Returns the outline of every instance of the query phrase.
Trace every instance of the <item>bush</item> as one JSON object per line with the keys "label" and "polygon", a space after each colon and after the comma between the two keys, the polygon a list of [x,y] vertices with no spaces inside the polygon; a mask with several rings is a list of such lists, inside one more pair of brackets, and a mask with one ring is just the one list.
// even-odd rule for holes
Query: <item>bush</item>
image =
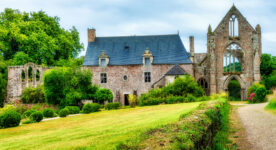
{"label": "bush", "polygon": [[195,102],[196,101],[196,97],[192,96],[194,95],[188,94],[186,98],[185,97],[185,102]]}
{"label": "bush", "polygon": [[166,102],[167,104],[171,104],[183,102],[185,101],[185,97],[181,96],[170,96],[166,98]]}
{"label": "bush", "polygon": [[97,103],[88,103],[84,105],[82,109],[83,114],[84,113],[88,113],[95,112],[99,111],[100,107],[101,107],[101,105]]}
{"label": "bush", "polygon": [[25,118],[30,117],[32,113],[37,112],[35,111],[37,110],[31,109],[26,111],[22,114],[23,118]]}
{"label": "bush", "polygon": [[92,75],[90,70],[87,70],[78,68],[62,67],[57,67],[59,68],[54,68],[46,71],[43,78],[44,84],[43,83],[45,93],[46,103],[51,104],[63,106],[78,105],[81,100],[84,99],[91,99],[97,90],[97,88],[93,86],[92,85]]}
{"label": "bush", "polygon": [[69,115],[69,110],[66,108],[62,109],[59,111],[59,117],[67,117],[65,116]]}
{"label": "bush", "polygon": [[240,93],[241,87],[239,81],[235,80],[231,80],[228,85],[229,97],[231,99],[240,100],[241,98],[241,91]]}
{"label": "bush", "polygon": [[120,105],[120,103],[116,102],[114,103],[107,103],[105,106],[105,108],[106,110],[119,109]]}
{"label": "bush", "polygon": [[17,112],[14,110],[8,110],[6,111],[1,113],[0,116],[0,128],[5,128],[18,126],[20,123],[21,119],[21,115]]}
{"label": "bush", "polygon": [[112,102],[113,98],[113,96],[112,92],[108,89],[99,89],[95,94],[95,96],[94,96],[97,103],[99,103],[103,104],[105,101]]}
{"label": "bush", "polygon": [[27,107],[21,104],[20,104],[16,106],[16,111],[21,114],[23,114],[26,110],[27,112]]}
{"label": "bush", "polygon": [[275,97],[271,99],[266,107],[267,108],[271,109],[275,109],[276,111],[276,97]]}
{"label": "bush", "polygon": [[43,110],[43,115],[44,117],[48,117],[49,118],[54,117],[54,112],[51,108],[47,108]]}
{"label": "bush", "polygon": [[262,87],[266,87],[262,84],[258,83],[254,83],[251,87],[250,86],[247,92],[248,97],[251,95],[249,94],[256,93],[257,89]]}
{"label": "bush", "polygon": [[69,114],[78,114],[80,112],[80,108],[77,106],[66,106],[65,108],[69,110]]}
{"label": "bush", "polygon": [[22,124],[26,124],[35,123],[37,121],[28,120],[26,120],[22,122]]}
{"label": "bush", "polygon": [[6,105],[2,108],[0,108],[0,114],[7,111],[12,110],[16,111],[16,108],[12,105]]}
{"label": "bush", "polygon": [[25,103],[44,103],[45,101],[45,97],[41,86],[37,86],[36,88],[32,87],[26,87],[23,92],[21,98],[22,102]]}
{"label": "bush", "polygon": [[33,112],[30,117],[31,120],[37,122],[41,122],[39,121],[43,120],[43,113],[39,111],[35,111],[37,112]]}
{"label": "bush", "polygon": [[129,96],[128,94],[128,99],[130,107],[135,107],[137,104],[137,96],[132,94],[130,94]]}
{"label": "bush", "polygon": [[266,97],[266,88],[262,87],[260,89],[259,87],[256,91],[255,95],[254,102],[264,102]]}

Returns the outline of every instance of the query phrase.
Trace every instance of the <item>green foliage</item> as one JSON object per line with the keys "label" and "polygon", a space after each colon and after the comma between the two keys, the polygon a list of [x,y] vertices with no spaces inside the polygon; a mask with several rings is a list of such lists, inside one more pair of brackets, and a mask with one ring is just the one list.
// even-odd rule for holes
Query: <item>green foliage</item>
{"label": "green foliage", "polygon": [[43,83],[45,93],[46,101],[49,104],[59,105],[63,106],[74,105],[78,105],[81,100],[84,99],[92,99],[94,95],[97,90],[97,87],[92,86],[92,80],[91,82],[92,76],[91,71],[78,68],[60,67],[56,68],[54,68],[49,70],[44,73],[44,78],[43,76],[44,85]]}
{"label": "green foliage", "polygon": [[257,89],[255,94],[254,103],[257,102],[264,102],[266,97],[267,92],[266,89],[267,88],[261,87]]}
{"label": "green foliage", "polygon": [[48,117],[49,118],[54,117],[54,112],[51,108],[47,108],[43,110],[43,115],[44,117]]}
{"label": "green foliage", "polygon": [[[53,65],[56,60],[62,59],[66,59],[76,57],[83,48],[83,44],[80,43],[79,38],[79,34],[75,27],[73,27],[68,31],[61,27],[60,26],[58,17],[53,17],[49,16],[43,11],[27,13],[28,12],[22,12],[8,8],[6,8],[0,15],[0,33],[1,39],[0,43],[1,55],[3,55],[6,60],[14,58],[16,60],[14,64],[21,64],[26,62],[26,56],[30,60],[37,64],[42,64]],[[19,54],[18,52],[24,52]]]}
{"label": "green foliage", "polygon": [[265,85],[265,86],[268,90],[276,87],[276,70],[274,70],[269,76],[265,77],[263,77],[263,82]]}
{"label": "green foliage", "polygon": [[21,115],[17,112],[14,110],[8,110],[6,111],[5,111],[1,113],[0,114],[0,128],[5,128],[18,126],[21,120]]}
{"label": "green foliage", "polygon": [[69,110],[69,114],[78,114],[80,112],[80,108],[77,106],[66,106],[65,108]]}
{"label": "green foliage", "polygon": [[108,110],[119,109],[120,105],[120,103],[119,102],[115,102],[113,103],[109,103],[105,104],[105,109]]}
{"label": "green foliage", "polygon": [[27,112],[27,107],[21,104],[20,104],[16,106],[16,111],[21,114],[23,114],[26,110]]}
{"label": "green foliage", "polygon": [[137,96],[132,94],[130,94],[129,96],[128,94],[128,99],[130,107],[135,107],[137,104]]}
{"label": "green foliage", "polygon": [[241,97],[241,87],[239,81],[235,80],[231,80],[228,85],[229,97],[230,98],[237,99],[238,101]]}
{"label": "green foliage", "polygon": [[88,103],[84,105],[82,109],[82,113],[86,113],[87,114],[92,112],[96,112],[100,110],[101,105],[97,103]]}
{"label": "green foliage", "polygon": [[[1,55],[0,53],[0,108],[4,106],[4,102],[6,95],[6,90],[8,75],[8,65],[11,63],[8,61],[4,61],[4,59]],[[0,52],[1,54],[1,49]]]}
{"label": "green foliage", "polygon": [[23,119],[24,118],[30,117],[32,113],[36,112],[36,110],[32,109],[25,111],[22,115]]}
{"label": "green foliage", "polygon": [[16,108],[12,105],[6,105],[2,108],[0,108],[0,114],[6,111],[12,110],[16,111]]}
{"label": "green foliage", "polygon": [[32,87],[26,87],[23,92],[21,98],[22,102],[25,103],[43,103],[45,102],[45,98],[44,93],[41,86],[37,86],[36,88]]}
{"label": "green foliage", "polygon": [[81,58],[73,58],[65,59],[61,59],[56,62],[55,61],[55,66],[59,66],[63,67],[61,66],[68,67],[78,67],[82,65],[83,64],[84,56],[79,57]]}
{"label": "green foliage", "polygon": [[266,108],[271,109],[275,109],[276,111],[276,97],[272,97],[274,98],[271,98],[267,106],[266,107]]}
{"label": "green foliage", "polygon": [[248,97],[249,97],[251,93],[256,93],[257,89],[263,87],[264,87],[264,85],[259,83],[255,83],[250,87],[249,88],[247,92]]}
{"label": "green foliage", "polygon": [[269,54],[262,54],[261,58],[261,62],[260,69],[263,80],[262,82],[263,82],[265,86],[268,90],[272,88],[276,87],[276,56],[272,56]]}
{"label": "green foliage", "polygon": [[99,103],[103,104],[105,101],[110,102],[112,102],[113,98],[113,94],[112,94],[111,90],[107,89],[100,89],[96,91],[95,96],[95,98],[94,96],[96,102]]}
{"label": "green foliage", "polygon": [[32,59],[28,56],[30,55],[26,54],[22,51],[18,52],[13,56],[13,65],[23,65],[29,62],[32,62]]}
{"label": "green foliage", "polygon": [[37,112],[33,112],[30,117],[30,120],[37,122],[41,122],[39,121],[43,120],[43,113],[39,111],[35,111]]}
{"label": "green foliage", "polygon": [[63,108],[65,109],[61,109],[59,112],[59,117],[64,117],[68,116],[70,112],[69,111],[67,108]]}
{"label": "green foliage", "polygon": [[36,123],[36,121],[30,120],[26,120],[21,123],[24,124]]}
{"label": "green foliage", "polygon": [[139,98],[139,104],[140,106],[149,105],[156,105],[164,102],[169,104],[173,103],[184,102],[191,102],[200,100],[202,100],[196,97],[200,97],[204,95],[204,93],[203,89],[199,86],[198,85],[191,76],[187,75],[186,76],[177,78],[175,80],[173,83],[161,88],[156,89],[152,89],[146,94],[141,95]]}

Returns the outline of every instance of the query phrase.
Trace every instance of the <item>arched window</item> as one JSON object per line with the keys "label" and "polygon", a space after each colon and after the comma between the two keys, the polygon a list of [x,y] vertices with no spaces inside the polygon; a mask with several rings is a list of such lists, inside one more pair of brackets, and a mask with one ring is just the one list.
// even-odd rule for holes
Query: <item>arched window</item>
{"label": "arched window", "polygon": [[25,80],[25,71],[23,69],[21,72],[21,79],[23,83]]}
{"label": "arched window", "polygon": [[40,79],[40,73],[38,69],[36,72],[36,81],[39,81]]}
{"label": "arched window", "polygon": [[198,83],[198,85],[202,87],[205,93],[205,95],[208,95],[209,94],[208,89],[209,89],[208,82],[205,80],[207,79],[201,78],[197,81]]}
{"label": "arched window", "polygon": [[238,44],[234,43],[232,43],[227,47],[225,52],[224,55],[224,61],[223,59],[224,67],[224,72],[226,73],[241,72],[242,70],[242,62],[243,52],[241,48]]}
{"label": "arched window", "polygon": [[29,67],[28,70],[28,80],[31,81],[32,81],[33,75],[33,71],[32,67]]}
{"label": "arched window", "polygon": [[239,25],[237,17],[234,15],[232,15],[229,20],[229,36],[234,37],[240,36],[239,35],[239,26],[237,25]]}

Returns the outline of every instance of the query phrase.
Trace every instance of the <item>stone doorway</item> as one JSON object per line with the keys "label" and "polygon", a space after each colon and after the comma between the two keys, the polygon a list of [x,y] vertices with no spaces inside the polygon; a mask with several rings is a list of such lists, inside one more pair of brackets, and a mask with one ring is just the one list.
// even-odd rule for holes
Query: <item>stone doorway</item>
{"label": "stone doorway", "polygon": [[129,105],[129,99],[128,101],[129,95],[130,94],[124,94],[124,105],[127,106]]}
{"label": "stone doorway", "polygon": [[224,82],[223,87],[224,87],[224,91],[228,92],[229,94],[229,89],[228,89],[230,81],[235,80],[239,82],[240,86],[240,94],[241,100],[246,100],[247,97],[246,92],[246,88],[247,90],[245,82],[242,80],[240,76],[236,75],[230,75],[232,76],[228,76]]}

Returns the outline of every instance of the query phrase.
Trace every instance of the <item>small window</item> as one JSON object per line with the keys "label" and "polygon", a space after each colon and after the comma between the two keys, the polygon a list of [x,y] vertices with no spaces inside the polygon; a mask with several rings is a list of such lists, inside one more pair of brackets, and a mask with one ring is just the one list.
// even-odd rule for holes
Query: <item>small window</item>
{"label": "small window", "polygon": [[101,79],[101,83],[107,83],[107,74],[105,73],[101,73],[100,75]]}
{"label": "small window", "polygon": [[145,72],[144,74],[145,82],[151,82],[151,73],[149,72]]}
{"label": "small window", "polygon": [[101,67],[105,67],[106,65],[106,59],[101,59]]}
{"label": "small window", "polygon": [[145,64],[146,66],[150,66],[150,58],[145,58]]}
{"label": "small window", "polygon": [[128,79],[127,75],[124,75],[123,78],[125,81]]}

